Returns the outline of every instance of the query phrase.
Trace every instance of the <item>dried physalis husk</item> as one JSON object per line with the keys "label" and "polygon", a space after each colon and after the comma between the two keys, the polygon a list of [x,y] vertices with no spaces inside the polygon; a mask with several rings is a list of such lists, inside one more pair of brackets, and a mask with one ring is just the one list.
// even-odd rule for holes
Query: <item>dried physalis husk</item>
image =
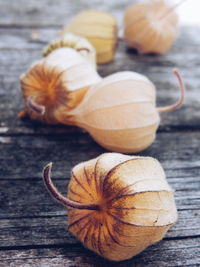
{"label": "dried physalis husk", "polygon": [[106,12],[95,10],[86,10],[76,15],[68,25],[64,28],[64,32],[71,32],[84,37],[88,39],[91,44],[95,47],[97,55],[97,63],[106,63],[112,61],[114,57],[117,40],[117,24],[115,18],[110,14]]}
{"label": "dried physalis husk", "polygon": [[43,52],[43,56],[47,56],[53,51],[59,48],[64,47],[70,47],[74,49],[78,52],[84,57],[91,63],[96,67],[96,53],[95,48],[91,45],[89,41],[82,37],[74,34],[72,33],[64,33],[61,37],[51,42],[44,48]]}
{"label": "dried physalis husk", "polygon": [[124,20],[124,36],[130,47],[137,49],[139,53],[164,53],[168,51],[171,47],[177,35],[178,29],[178,17],[172,7],[164,0],[152,0],[138,3],[128,7],[125,13]]}
{"label": "dried physalis husk", "polygon": [[61,203],[69,208],[68,213],[68,229],[73,234],[88,248],[94,251],[105,258],[115,261],[119,261],[131,258],[143,250],[150,245],[162,239],[170,227],[177,219],[177,213],[172,191],[166,180],[164,171],[160,164],[156,159],[149,157],[129,156],[116,153],[106,153],[94,159],[79,164],[73,168],[70,183],[68,189],[68,196],[66,197],[60,194],[51,181],[51,164],[47,165],[44,170],[44,181],[52,196]]}
{"label": "dried physalis husk", "polygon": [[174,73],[178,76],[181,92],[179,101],[173,105],[161,108],[156,108],[156,96],[154,84],[146,77],[138,73],[126,71],[113,74],[105,78],[99,83],[88,90],[80,104],[74,109],[69,112],[69,114],[74,124],[85,129],[100,145],[109,150],[124,153],[131,153],[140,151],[146,148],[152,144],[155,138],[155,134],[160,122],[159,112],[165,112],[176,109],[182,105],[184,98],[184,86],[181,77],[175,69]]}
{"label": "dried physalis husk", "polygon": [[90,86],[98,83],[101,79],[92,65],[74,49],[70,48],[59,48],[49,54],[46,58],[39,60],[32,65],[27,72],[22,75],[20,79],[21,87],[24,99],[27,107],[26,111],[21,112],[18,117],[22,117],[28,115],[33,119],[41,121],[46,123],[53,124],[61,123],[68,124],[67,117],[63,115],[73,108],[79,103]]}

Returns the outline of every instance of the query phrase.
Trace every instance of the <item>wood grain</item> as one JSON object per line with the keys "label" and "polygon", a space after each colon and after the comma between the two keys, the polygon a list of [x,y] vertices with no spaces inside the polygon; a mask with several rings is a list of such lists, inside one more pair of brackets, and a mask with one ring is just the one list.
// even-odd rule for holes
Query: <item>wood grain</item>
{"label": "wood grain", "polygon": [[0,267],[8,266],[12,267],[19,266],[27,266],[25,267],[34,266],[59,266],[94,267],[124,267],[129,266],[133,267],[143,266],[147,267],[156,266],[174,267],[179,266],[195,267],[199,266],[200,258],[200,238],[195,239],[169,240],[164,240],[150,247],[140,254],[135,257],[134,260],[129,260],[117,263],[104,260],[95,254],[85,249],[81,246],[71,246],[64,245],[60,248],[56,246],[51,248],[35,248],[37,249],[30,248],[26,250],[22,248],[17,250],[1,251],[1,256]]}

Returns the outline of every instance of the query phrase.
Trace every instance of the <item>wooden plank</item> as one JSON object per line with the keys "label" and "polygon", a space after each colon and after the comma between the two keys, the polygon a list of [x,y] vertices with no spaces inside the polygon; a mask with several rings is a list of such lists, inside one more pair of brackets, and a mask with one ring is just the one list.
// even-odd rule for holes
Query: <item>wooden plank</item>
{"label": "wooden plank", "polygon": [[[38,1],[30,0],[27,5],[27,0],[20,0],[17,2],[13,0],[9,2],[2,0],[0,2],[0,25],[10,27],[10,25],[19,27],[26,26],[34,27],[39,26],[60,26],[66,23],[73,16],[77,13],[85,9],[97,9],[112,12],[117,18],[121,20],[122,15],[122,11],[129,5],[131,1],[125,0],[121,3],[117,3],[113,0],[109,1],[109,2],[105,0],[101,1],[95,0],[89,3],[87,0],[75,1],[64,1],[60,0],[54,1],[48,0]],[[136,1],[134,0],[131,2],[133,3]]]}
{"label": "wooden plank", "polygon": [[[27,179],[36,177],[40,179],[42,168],[49,162],[54,161],[54,177],[57,178],[69,177],[71,168],[77,163],[91,159],[106,151],[98,145],[85,133],[69,133],[67,134],[54,136],[50,135],[38,136],[7,136],[0,140],[0,160],[1,164],[0,169],[0,179]],[[200,165],[198,156],[200,153],[199,141],[200,137],[200,132],[196,131],[197,132],[162,132],[158,133],[156,140],[153,145],[144,151],[136,154],[155,157],[159,159],[166,170],[169,170],[169,175],[175,177],[177,174],[180,178],[187,175],[187,172],[189,177],[199,177],[199,171]]]}
{"label": "wooden plank", "polygon": [[[22,246],[25,248],[31,246],[41,246],[57,245],[61,244],[65,245],[74,244],[78,244],[79,242],[76,238],[71,235],[67,230],[67,219],[66,215],[48,216],[48,212],[44,213],[47,208],[42,211],[43,215],[41,216],[37,216],[33,207],[31,203],[24,208],[28,209],[33,210],[32,216],[28,217],[23,217],[3,219],[0,220],[0,249],[9,249],[10,247],[15,248]],[[172,239],[195,238],[200,237],[200,210],[198,205],[198,210],[178,210],[179,217],[178,221],[168,232],[165,239]],[[60,208],[57,206],[57,213],[59,213]],[[66,213],[63,207],[61,213]],[[49,210],[52,205],[50,201],[48,203],[50,206]],[[38,215],[42,212],[38,210]]]}
{"label": "wooden plank", "polygon": [[37,267],[44,266],[42,267],[53,266],[57,267],[64,266],[89,267],[143,267],[143,266],[148,267],[162,266],[167,267],[197,267],[200,263],[200,237],[195,239],[171,240],[164,240],[148,248],[140,254],[129,260],[120,262],[113,262],[107,261],[79,245],[80,246],[72,246],[74,245],[49,248],[32,248],[24,250],[22,249],[17,250],[1,251],[1,257],[0,266],[14,267],[18,266],[23,267]]}
{"label": "wooden plank", "polygon": [[[11,27],[10,28],[4,27],[0,27],[0,37],[1,35],[0,44],[0,49],[11,49],[15,50],[32,49],[42,49],[47,43],[60,36],[63,25],[59,26],[51,27],[38,27],[34,28],[27,26],[23,28]],[[181,25],[180,32],[171,50],[167,53],[163,55],[137,55],[134,50],[128,49],[127,45],[123,46],[123,50],[124,54],[121,54],[119,58],[122,58],[127,53],[134,55],[135,54],[139,59],[146,58],[154,58],[157,64],[159,59],[169,60],[163,62],[162,66],[170,65],[171,61],[174,61],[173,56],[175,55],[180,60],[181,53],[187,52],[188,55],[185,54],[184,56],[194,55],[194,53],[198,51],[199,47],[200,36],[197,34],[199,30],[199,26],[192,25],[190,26],[185,25]],[[116,49],[116,55],[120,51],[122,52],[121,46]],[[104,67],[111,66],[113,67],[113,62],[108,64],[104,64]],[[37,33],[37,39],[32,38],[34,33]],[[123,44],[120,40],[118,44]],[[191,65],[192,65],[192,62],[187,62]],[[194,52],[194,48],[198,50]],[[181,61],[185,65],[185,61]]]}

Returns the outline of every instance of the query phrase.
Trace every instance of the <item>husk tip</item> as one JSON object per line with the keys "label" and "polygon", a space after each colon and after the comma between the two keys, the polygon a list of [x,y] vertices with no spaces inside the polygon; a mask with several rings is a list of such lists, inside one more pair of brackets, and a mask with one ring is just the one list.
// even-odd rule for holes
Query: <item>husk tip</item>
{"label": "husk tip", "polygon": [[52,168],[53,163],[51,162],[49,163],[45,166],[43,170],[43,174],[45,175],[45,173],[50,173]]}

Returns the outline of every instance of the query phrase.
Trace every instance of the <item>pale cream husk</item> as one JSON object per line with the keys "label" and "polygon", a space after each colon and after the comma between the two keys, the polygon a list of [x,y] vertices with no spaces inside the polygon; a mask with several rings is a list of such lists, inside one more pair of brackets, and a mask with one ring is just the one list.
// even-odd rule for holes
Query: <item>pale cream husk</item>
{"label": "pale cream husk", "polygon": [[87,92],[81,103],[74,109],[70,113],[74,124],[83,128],[102,146],[109,150],[124,153],[131,153],[141,151],[150,145],[154,140],[156,131],[160,121],[159,115],[156,109],[155,102],[156,99],[155,88],[152,82],[142,75],[134,72],[125,71],[113,74],[104,79],[95,86],[91,87]]}
{"label": "pale cream husk", "polygon": [[116,153],[106,153],[92,160],[85,162],[79,164],[73,168],[71,180],[68,189],[68,198],[77,202],[84,204],[96,204],[100,206],[100,210],[89,210],[69,209],[68,220],[69,230],[88,248],[94,251],[104,257],[114,261],[119,261],[131,258],[143,250],[150,245],[162,239],[171,225],[177,220],[177,213],[172,191],[166,180],[164,171],[159,163],[156,159],[148,157],[129,156]]}

